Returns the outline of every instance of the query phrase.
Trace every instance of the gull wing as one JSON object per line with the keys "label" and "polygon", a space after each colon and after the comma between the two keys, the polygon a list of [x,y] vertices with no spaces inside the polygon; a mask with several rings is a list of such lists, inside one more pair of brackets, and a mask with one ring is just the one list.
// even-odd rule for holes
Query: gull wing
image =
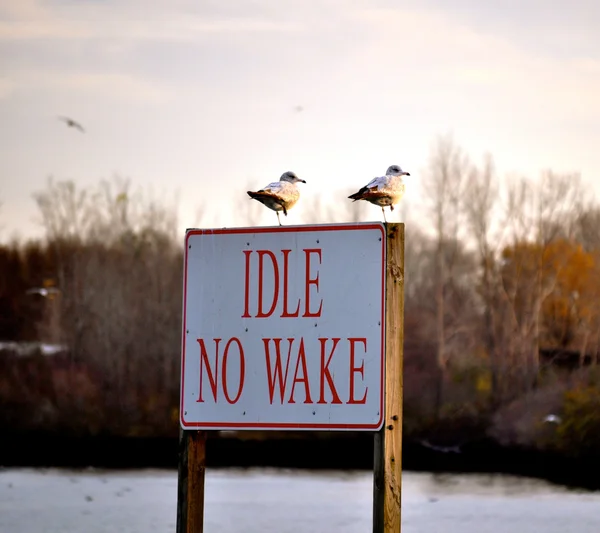
{"label": "gull wing", "polygon": [[377,192],[386,187],[388,183],[388,180],[386,176],[373,178],[367,185],[363,187],[357,192],[349,196],[349,198],[354,200],[371,198],[378,197],[387,195],[382,192]]}

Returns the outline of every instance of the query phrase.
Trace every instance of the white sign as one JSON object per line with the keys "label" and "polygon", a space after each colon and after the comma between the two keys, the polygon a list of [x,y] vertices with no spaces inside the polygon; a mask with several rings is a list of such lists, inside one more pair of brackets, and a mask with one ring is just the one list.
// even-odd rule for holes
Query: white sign
{"label": "white sign", "polygon": [[385,229],[382,223],[188,230],[185,243],[181,400],[180,419],[183,429],[378,430],[383,422],[384,392],[385,272],[386,256]]}

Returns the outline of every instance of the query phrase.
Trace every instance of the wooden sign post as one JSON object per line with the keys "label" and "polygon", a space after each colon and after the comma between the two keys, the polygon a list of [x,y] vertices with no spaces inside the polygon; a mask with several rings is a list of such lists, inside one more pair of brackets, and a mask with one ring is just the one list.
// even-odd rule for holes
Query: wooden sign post
{"label": "wooden sign post", "polygon": [[374,494],[373,533],[401,532],[401,499],[402,443],[403,358],[404,326],[404,224],[386,223],[387,239],[386,297],[385,311],[386,315],[385,371],[386,375],[385,386],[385,418],[383,428],[375,434],[374,447]]}
{"label": "wooden sign post", "polygon": [[206,462],[206,443],[207,431],[194,431],[180,430],[179,456],[178,479],[177,533],[203,533],[204,504],[204,486]]}
{"label": "wooden sign post", "polygon": [[404,294],[404,224],[361,223],[333,225],[187,230],[185,244],[182,355],[177,533],[203,533],[203,522],[207,432],[211,430],[336,430],[369,431],[374,433],[374,494],[373,531],[379,533],[399,532],[401,524],[402,383]]}

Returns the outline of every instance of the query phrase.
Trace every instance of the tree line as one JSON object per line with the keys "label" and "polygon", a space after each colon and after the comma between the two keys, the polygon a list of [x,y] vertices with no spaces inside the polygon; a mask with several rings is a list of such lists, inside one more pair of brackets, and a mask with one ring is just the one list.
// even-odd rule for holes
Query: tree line
{"label": "tree line", "polygon": [[[405,433],[408,437],[457,442],[486,435],[506,444],[561,448],[588,453],[600,440],[600,208],[578,175],[544,172],[536,179],[498,175],[491,155],[474,162],[449,135],[435,140],[427,166],[420,174],[421,201],[403,212],[406,224],[405,305]],[[176,206],[134,190],[128,181],[115,179],[81,191],[73,182],[49,180],[47,187],[34,195],[45,232],[44,240],[11,242],[0,247],[0,341],[41,341],[63,347],[53,357],[0,355],[0,421],[4,427],[90,434],[146,435],[176,435],[178,415],[183,240],[177,231]],[[334,205],[321,200],[302,207],[302,223],[373,220],[374,211],[362,202]],[[260,211],[244,198],[238,205],[241,225],[255,225]],[[558,422],[546,422],[548,415],[555,415]]]}

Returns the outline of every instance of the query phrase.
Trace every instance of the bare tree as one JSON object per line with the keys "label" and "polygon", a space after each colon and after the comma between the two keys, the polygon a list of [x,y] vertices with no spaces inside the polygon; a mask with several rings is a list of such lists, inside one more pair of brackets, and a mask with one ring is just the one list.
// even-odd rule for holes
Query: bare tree
{"label": "bare tree", "polygon": [[366,202],[360,201],[354,202],[347,198],[353,191],[349,189],[337,192],[332,198],[326,199],[320,195],[313,198],[305,198],[302,204],[302,220],[306,223],[312,224],[323,223],[346,223],[359,222],[368,220]]}
{"label": "bare tree", "polygon": [[56,181],[50,176],[46,189],[33,195],[41,214],[41,222],[49,239],[60,239],[64,241],[78,241],[85,232],[89,230],[93,220],[89,215],[95,203],[95,195],[85,191],[77,190],[75,183],[71,181]]}
{"label": "bare tree", "polygon": [[584,248],[589,251],[600,251],[600,209],[591,204],[583,207],[580,213],[577,214],[574,221],[574,237],[576,241],[581,243]]}
{"label": "bare tree", "polygon": [[451,248],[459,242],[461,222],[461,202],[469,170],[469,162],[462,150],[455,144],[451,134],[437,139],[432,151],[427,172],[424,177],[423,183],[428,203],[428,211],[431,216],[436,244],[436,268],[435,272],[436,286],[435,297],[436,311],[437,360],[440,373],[438,389],[438,413],[442,406],[445,384],[448,378],[448,363],[450,355],[446,345],[447,328],[446,330],[445,290],[448,277],[452,268],[457,248]]}
{"label": "bare tree", "polygon": [[[176,409],[179,365],[182,248],[177,238],[177,223],[176,210],[162,194],[160,201],[146,191],[132,191],[128,180],[115,179],[111,182],[103,181],[96,187],[80,192],[72,183],[50,182],[46,190],[36,195],[48,237],[48,248],[55,254],[58,277],[61,338],[67,345],[75,363],[84,364],[100,376],[106,423],[116,431],[126,431],[144,424],[144,419],[170,421],[169,409]],[[69,374],[74,380],[78,374]]]}
{"label": "bare tree", "polygon": [[541,313],[544,302],[555,289],[559,274],[566,265],[567,257],[557,257],[550,248],[558,239],[571,236],[575,230],[574,214],[580,211],[582,196],[581,184],[577,176],[545,172],[537,183],[521,178],[508,184],[505,222],[511,236],[504,253],[498,294],[506,314],[504,321],[504,337],[509,354],[513,361],[512,366],[519,369],[524,389],[529,390],[536,386],[539,374],[539,356],[541,333]]}
{"label": "bare tree", "polygon": [[335,216],[336,211],[334,207],[335,205],[324,199],[321,195],[318,195],[313,198],[303,198],[299,209],[302,222],[309,224],[318,224],[331,223]]}
{"label": "bare tree", "polygon": [[472,166],[468,182],[463,198],[467,223],[471,236],[474,241],[480,270],[480,295],[483,302],[483,342],[490,361],[491,385],[490,401],[494,407],[501,402],[500,382],[502,373],[501,368],[502,363],[495,331],[499,320],[496,302],[496,292],[495,287],[497,283],[496,260],[499,243],[501,239],[499,235],[493,236],[493,228],[499,192],[493,159],[490,155],[486,155],[481,166]]}

